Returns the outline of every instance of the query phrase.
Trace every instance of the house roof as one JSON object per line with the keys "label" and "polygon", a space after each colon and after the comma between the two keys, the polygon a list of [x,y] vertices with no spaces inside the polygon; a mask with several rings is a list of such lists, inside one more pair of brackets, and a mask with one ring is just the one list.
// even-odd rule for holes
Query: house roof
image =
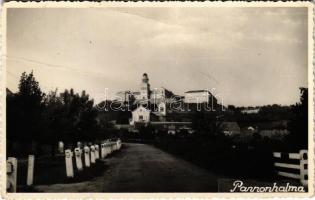
{"label": "house roof", "polygon": [[147,108],[142,105],[138,105],[140,106],[136,107],[131,111],[133,112],[138,109],[143,108],[145,110],[149,111],[150,113],[151,110]]}
{"label": "house roof", "polygon": [[207,90],[193,90],[185,92],[186,93],[195,93],[206,92],[211,93]]}

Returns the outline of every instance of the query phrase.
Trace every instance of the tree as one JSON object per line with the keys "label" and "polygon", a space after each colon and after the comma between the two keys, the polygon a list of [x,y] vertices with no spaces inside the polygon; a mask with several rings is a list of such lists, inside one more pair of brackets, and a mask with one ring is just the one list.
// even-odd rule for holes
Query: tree
{"label": "tree", "polygon": [[233,105],[228,105],[228,110],[231,110],[233,111],[237,108]]}
{"label": "tree", "polygon": [[82,140],[87,141],[91,141],[96,139],[99,135],[97,121],[96,122],[97,110],[93,108],[94,100],[89,99],[89,95],[87,95],[85,91],[82,91],[81,95],[74,93],[74,89],[70,89],[70,91],[66,90],[60,94],[61,101],[63,106],[62,107],[60,119],[59,123],[64,127],[61,131],[61,139],[68,142],[74,142]]}
{"label": "tree", "polygon": [[290,134],[287,138],[288,140],[290,150],[294,150],[295,151],[302,149],[307,149],[308,139],[308,89],[306,88],[300,88],[300,102],[292,106],[291,108],[293,115],[291,122],[288,125],[288,129],[289,127]]}
{"label": "tree", "polygon": [[7,101],[7,124],[8,152],[17,155],[16,152],[12,152],[10,149],[12,141],[24,145],[22,152],[26,154],[30,153],[26,146],[29,144],[36,144],[36,152],[31,153],[40,153],[39,149],[43,144],[51,146],[53,156],[58,141],[63,141],[69,144],[74,144],[79,141],[93,141],[97,139],[104,139],[104,132],[105,128],[100,125],[96,119],[98,112],[94,106],[94,102],[84,90],[81,94],[75,93],[73,89],[67,90],[59,94],[57,90],[49,92],[46,96],[42,91],[32,72],[29,75],[24,72],[21,76],[18,93],[14,94],[8,90]]}
{"label": "tree", "polygon": [[89,97],[84,90],[81,94],[75,93],[73,89],[69,89],[71,90],[66,90],[58,95],[57,90],[51,92],[46,96],[45,101],[46,108],[44,114],[45,112],[45,118],[48,123],[47,137],[46,137],[48,144],[55,148],[57,141],[62,141],[69,145],[76,145],[76,142],[81,141],[93,141],[101,138],[101,126],[97,123],[96,119],[97,115],[97,110],[93,106],[94,102]]}
{"label": "tree", "polygon": [[202,136],[209,137],[214,137],[218,135],[222,132],[222,126],[221,128],[222,120],[222,116],[221,116],[217,114],[219,113],[215,112],[197,111],[194,115],[193,119],[192,120],[192,126],[195,131],[196,129],[196,133]]}
{"label": "tree", "polygon": [[45,143],[50,145],[51,147],[51,152],[52,156],[54,156],[57,142],[60,141],[62,131],[63,127],[61,123],[63,114],[63,105],[60,96],[58,96],[57,89],[54,91],[50,91],[45,97],[45,101],[44,99],[45,105],[45,109],[43,113],[43,117],[45,121]]}
{"label": "tree", "polygon": [[26,74],[24,71],[21,76],[18,88],[19,89],[17,93],[13,95],[8,95],[7,100],[7,112],[8,116],[7,121],[7,132],[9,141],[18,141],[25,146],[33,142],[38,143],[42,142],[43,137],[41,137],[41,131],[43,127],[42,118],[41,116],[44,108],[43,99],[45,95],[41,90],[38,83],[35,78],[32,71],[30,74]]}

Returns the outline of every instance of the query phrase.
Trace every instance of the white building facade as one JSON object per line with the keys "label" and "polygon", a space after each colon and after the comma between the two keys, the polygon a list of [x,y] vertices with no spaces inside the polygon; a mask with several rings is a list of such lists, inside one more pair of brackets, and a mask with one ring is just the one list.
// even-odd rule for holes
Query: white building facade
{"label": "white building facade", "polygon": [[210,92],[206,90],[192,90],[194,91],[189,91],[185,92],[184,101],[186,103],[209,103],[211,100],[212,96]]}
{"label": "white building facade", "polygon": [[150,117],[151,111],[141,105],[139,107],[132,111],[132,117],[130,121],[130,125],[134,125],[136,123],[149,123],[150,121]]}

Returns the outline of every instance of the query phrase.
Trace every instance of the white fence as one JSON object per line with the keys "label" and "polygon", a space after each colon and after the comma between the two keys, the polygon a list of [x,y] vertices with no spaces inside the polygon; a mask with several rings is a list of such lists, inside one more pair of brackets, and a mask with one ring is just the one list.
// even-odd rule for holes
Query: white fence
{"label": "white fence", "polygon": [[[76,167],[78,170],[78,172],[82,171],[86,168],[88,168],[93,164],[95,164],[97,160],[102,159],[103,159],[115,151],[120,150],[122,145],[120,138],[116,141],[107,141],[103,143],[99,144],[101,145],[96,144],[89,146],[84,146],[82,150],[80,147],[75,148],[73,153],[70,149],[65,150],[65,157],[66,171],[67,177],[71,178],[75,176],[73,168],[73,156],[74,158]],[[82,156],[84,159],[84,167],[83,165]]]}
{"label": "white fence", "polygon": [[[71,178],[75,176],[73,165],[75,164],[79,172],[84,170],[84,168],[87,168],[94,164],[97,159],[103,159],[115,151],[120,150],[123,142],[119,139],[115,141],[110,141],[108,140],[100,144],[101,145],[96,144],[89,146],[91,147],[85,146],[82,150],[79,144],[72,152],[71,149],[67,149],[64,151],[63,147],[63,143],[58,143],[59,152],[65,152],[65,159],[66,173],[67,177]],[[9,157],[6,164],[7,170],[6,168],[7,174],[7,181],[6,188],[8,192],[17,192],[17,175],[18,177],[17,170],[18,164],[17,159],[13,157]],[[26,185],[29,186],[33,185],[34,169],[35,155],[29,155],[28,159],[27,176]],[[84,158],[84,164],[83,166],[82,157]],[[73,156],[74,158],[75,161],[73,163]]]}
{"label": "white fence", "polygon": [[[281,176],[295,179],[299,179],[302,185],[307,186],[308,184],[308,151],[306,150],[300,150],[299,153],[289,153],[273,152],[273,157],[278,159],[280,161],[274,162],[274,166],[281,169],[277,171],[277,174]],[[299,173],[297,173],[288,172],[282,171],[285,169],[293,169]],[[285,163],[288,162],[290,163]]]}
{"label": "white fence", "polygon": [[7,170],[7,182],[6,187],[7,191],[12,192],[16,192],[17,186],[17,159],[13,157],[9,157],[6,164]]}

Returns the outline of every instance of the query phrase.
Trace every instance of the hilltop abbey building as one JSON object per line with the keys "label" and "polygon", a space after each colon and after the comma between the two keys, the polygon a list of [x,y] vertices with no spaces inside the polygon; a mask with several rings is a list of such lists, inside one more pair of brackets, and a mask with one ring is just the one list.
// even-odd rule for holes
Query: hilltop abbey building
{"label": "hilltop abbey building", "polygon": [[128,91],[121,91],[116,94],[118,98],[115,100],[119,101],[128,102],[133,101],[142,104],[151,103],[155,103],[166,102],[168,98],[169,99],[170,99],[175,96],[172,92],[162,87],[158,88],[153,88],[151,91],[151,89],[148,76],[145,72],[142,77],[142,80],[139,86],[140,91],[132,91],[126,90]]}
{"label": "hilltop abbey building", "polygon": [[[190,110],[181,109],[186,105],[211,104],[210,106],[217,105],[217,101],[215,97],[207,90],[197,90],[189,91],[185,92],[184,96],[175,95],[173,92],[163,87],[151,89],[148,75],[144,73],[141,80],[138,91],[121,91],[116,94],[116,101],[127,103],[135,105],[132,111],[132,116],[130,120],[130,125],[134,125],[139,123],[146,124],[150,123],[151,124],[187,124],[191,123],[187,118],[179,116],[189,115]],[[175,104],[174,108],[171,107]]]}

